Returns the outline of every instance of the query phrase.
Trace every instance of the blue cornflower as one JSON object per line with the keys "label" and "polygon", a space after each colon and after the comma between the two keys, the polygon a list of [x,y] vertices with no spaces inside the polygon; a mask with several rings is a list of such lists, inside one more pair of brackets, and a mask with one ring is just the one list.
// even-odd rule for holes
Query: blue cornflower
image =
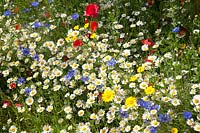
{"label": "blue cornflower", "polygon": [[28,94],[33,90],[30,88],[26,88],[25,91],[26,94]]}
{"label": "blue cornflower", "polygon": [[39,2],[35,1],[33,2],[31,2],[31,6],[34,7],[35,7],[39,6]]}
{"label": "blue cornflower", "polygon": [[171,117],[167,114],[161,114],[160,113],[159,118],[160,121],[165,123],[169,122],[170,118]]}
{"label": "blue cornflower", "polygon": [[24,10],[23,8],[23,12],[27,13],[31,11],[30,10],[29,8],[25,8]]}
{"label": "blue cornflower", "polygon": [[28,56],[30,53],[30,49],[28,48],[22,48],[22,53],[24,56]]}
{"label": "blue cornflower", "polygon": [[64,78],[68,80],[69,80],[73,77],[74,77],[76,73],[75,70],[69,70],[67,74],[67,76],[66,74]]}
{"label": "blue cornflower", "polygon": [[178,26],[179,27],[175,27],[172,31],[172,32],[177,33],[180,31],[180,27]]}
{"label": "blue cornflower", "polygon": [[39,60],[39,56],[36,54],[34,54],[33,59],[37,60],[38,62]]}
{"label": "blue cornflower", "polygon": [[153,103],[150,101],[145,101],[143,106],[144,106],[145,109],[150,110],[152,106]]}
{"label": "blue cornflower", "polygon": [[188,111],[184,111],[186,112],[182,112],[184,113],[182,114],[185,119],[187,120],[191,118],[192,118],[192,113]]}
{"label": "blue cornflower", "polygon": [[44,25],[40,22],[34,22],[32,26],[32,28],[38,28]]}
{"label": "blue cornflower", "polygon": [[160,109],[160,105],[156,104],[154,105],[152,105],[150,109],[151,110],[155,110],[159,111]]}
{"label": "blue cornflower", "polygon": [[47,23],[43,24],[44,27],[50,27],[51,25]]}
{"label": "blue cornflower", "polygon": [[18,78],[17,82],[18,84],[22,84],[26,82],[26,79],[24,78]]}
{"label": "blue cornflower", "polygon": [[73,15],[71,16],[73,20],[75,20],[79,18],[79,14],[77,13],[73,13],[75,14],[71,14]]}
{"label": "blue cornflower", "polygon": [[113,58],[107,62],[107,65],[110,66],[114,66],[116,64],[116,60]]}
{"label": "blue cornflower", "polygon": [[6,15],[6,17],[11,15],[11,11],[10,10],[6,10],[3,14],[5,17]]}
{"label": "blue cornflower", "polygon": [[151,128],[150,126],[150,132],[152,133],[156,133],[157,132],[157,128],[152,126]]}
{"label": "blue cornflower", "polygon": [[122,108],[121,110],[120,108],[119,113],[122,118],[128,118],[129,115],[127,111],[122,111]]}
{"label": "blue cornflower", "polygon": [[97,88],[100,89],[103,87],[103,84],[99,85],[97,85]]}
{"label": "blue cornflower", "polygon": [[143,108],[144,107],[145,101],[142,99],[138,99],[137,101],[137,105],[138,105]]}
{"label": "blue cornflower", "polygon": [[144,108],[150,110],[151,109],[151,105],[154,104],[150,101],[144,101],[143,99],[139,99],[138,98],[137,103],[141,108]]}
{"label": "blue cornflower", "polygon": [[84,82],[86,82],[90,79],[88,77],[84,76],[82,76],[81,80]]}

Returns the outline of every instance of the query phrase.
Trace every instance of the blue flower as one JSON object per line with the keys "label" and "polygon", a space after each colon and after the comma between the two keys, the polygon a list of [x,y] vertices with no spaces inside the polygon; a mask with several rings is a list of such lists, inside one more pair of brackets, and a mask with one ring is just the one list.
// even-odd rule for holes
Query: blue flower
{"label": "blue flower", "polygon": [[97,85],[97,88],[100,89],[103,87],[103,84],[99,85]]}
{"label": "blue flower", "polygon": [[34,22],[32,26],[32,28],[38,28],[44,25],[40,22]]}
{"label": "blue flower", "polygon": [[3,14],[5,17],[6,15],[6,17],[11,15],[11,11],[10,10],[6,10]]}
{"label": "blue flower", "polygon": [[64,78],[68,80],[69,80],[73,77],[74,77],[76,73],[75,70],[69,70],[67,74],[67,76],[66,74]]}
{"label": "blue flower", "polygon": [[122,108],[121,110],[120,108],[119,113],[122,118],[128,118],[129,115],[127,111],[122,111]]}
{"label": "blue flower", "polygon": [[81,80],[84,82],[86,82],[90,79],[88,77],[82,76]]}
{"label": "blue flower", "polygon": [[75,20],[79,18],[79,14],[77,13],[73,13],[75,14],[71,14],[73,15],[71,16],[73,20]]}
{"label": "blue flower", "polygon": [[138,99],[137,101],[137,105],[138,105],[143,108],[144,107],[145,101],[142,99]]}
{"label": "blue flower", "polygon": [[35,1],[36,2],[31,2],[31,6],[34,7],[35,7],[39,6],[39,2]]}
{"label": "blue flower", "polygon": [[155,110],[159,111],[160,109],[160,105],[156,104],[154,105],[152,105],[150,109],[151,110]]}
{"label": "blue flower", "polygon": [[192,113],[188,111],[184,111],[186,112],[182,112],[184,113],[182,114],[185,119],[187,120],[191,118],[192,118]]}
{"label": "blue flower", "polygon": [[156,133],[157,132],[157,128],[152,126],[151,128],[150,126],[150,132],[152,133]]}
{"label": "blue flower", "polygon": [[26,88],[25,91],[26,94],[28,94],[33,90],[30,88]]}
{"label": "blue flower", "polygon": [[172,32],[177,33],[180,31],[180,27],[178,26],[179,27],[175,27],[172,31]]}
{"label": "blue flower", "polygon": [[26,79],[24,78],[18,78],[17,82],[18,84],[22,84],[26,82]]}
{"label": "blue flower", "polygon": [[148,110],[155,110],[159,111],[160,109],[160,105],[156,104],[152,104],[154,103],[150,101],[145,101],[142,99],[138,99],[137,101],[137,105],[139,105],[139,107],[144,108]]}
{"label": "blue flower", "polygon": [[151,109],[151,105],[154,104],[150,101],[144,101],[143,99],[139,99],[138,98],[137,103],[141,108],[144,108],[150,110]]}
{"label": "blue flower", "polygon": [[152,106],[153,103],[150,101],[145,101],[143,106],[144,106],[145,109],[150,110]]}
{"label": "blue flower", "polygon": [[25,8],[24,10],[23,8],[23,12],[27,13],[31,11],[30,10],[29,8]]}
{"label": "blue flower", "polygon": [[50,27],[51,25],[47,23],[43,24],[44,27]]}
{"label": "blue flower", "polygon": [[159,118],[160,121],[165,123],[169,122],[170,118],[171,117],[167,114],[161,114],[160,113]]}
{"label": "blue flower", "polygon": [[107,65],[110,66],[114,66],[116,64],[116,60],[112,58],[112,59],[107,62]]}
{"label": "blue flower", "polygon": [[30,53],[30,49],[28,48],[22,48],[22,53],[24,56],[28,56]]}
{"label": "blue flower", "polygon": [[37,60],[38,62],[39,60],[39,56],[36,54],[34,54],[33,59]]}

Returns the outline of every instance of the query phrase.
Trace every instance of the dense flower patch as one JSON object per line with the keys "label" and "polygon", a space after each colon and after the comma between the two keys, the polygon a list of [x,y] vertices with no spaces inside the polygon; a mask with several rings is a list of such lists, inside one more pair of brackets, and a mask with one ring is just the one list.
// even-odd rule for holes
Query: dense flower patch
{"label": "dense flower patch", "polygon": [[[192,14],[188,8],[194,5],[188,0],[174,1],[176,0],[164,1],[157,0],[137,1],[114,0],[112,1],[101,0],[97,2],[85,3],[87,2],[62,2],[50,0],[46,1],[41,0],[23,3],[6,0],[1,3],[3,6],[0,18],[1,25],[0,32],[1,37],[0,44],[0,132],[19,133],[34,133],[38,132],[47,133],[94,133],[98,132],[103,133],[127,132],[136,133],[184,133],[200,132],[200,103],[199,54],[200,50],[199,43],[199,35],[200,25],[199,17],[196,13]],[[66,3],[68,9],[64,8]]]}

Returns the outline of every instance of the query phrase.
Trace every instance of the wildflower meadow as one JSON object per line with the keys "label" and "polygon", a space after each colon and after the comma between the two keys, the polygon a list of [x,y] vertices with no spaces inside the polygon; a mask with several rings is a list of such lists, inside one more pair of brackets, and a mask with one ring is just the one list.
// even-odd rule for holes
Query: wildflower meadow
{"label": "wildflower meadow", "polygon": [[0,0],[0,122],[0,133],[195,133],[200,132],[200,18],[200,0],[194,0],[75,0]]}

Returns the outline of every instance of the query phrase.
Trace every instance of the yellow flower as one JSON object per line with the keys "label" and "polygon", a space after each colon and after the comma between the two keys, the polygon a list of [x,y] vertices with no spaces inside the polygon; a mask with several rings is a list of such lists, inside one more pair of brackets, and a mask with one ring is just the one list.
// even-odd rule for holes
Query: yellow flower
{"label": "yellow flower", "polygon": [[140,67],[138,67],[137,72],[140,73],[144,71],[144,67],[142,66]]}
{"label": "yellow flower", "polygon": [[74,42],[77,38],[77,36],[73,36],[72,39]]}
{"label": "yellow flower", "polygon": [[136,81],[136,80],[139,78],[135,75],[131,77],[129,81],[132,82]]}
{"label": "yellow flower", "polygon": [[79,30],[79,25],[76,25],[74,28],[74,30]]}
{"label": "yellow flower", "polygon": [[115,92],[113,90],[107,89],[106,89],[102,95],[102,99],[104,102],[108,102],[112,101],[115,95]]}
{"label": "yellow flower", "polygon": [[178,129],[176,128],[172,128],[171,131],[171,133],[178,133]]}
{"label": "yellow flower", "polygon": [[92,33],[94,34],[91,34],[90,38],[93,39],[97,37],[96,33]]}
{"label": "yellow flower", "polygon": [[136,98],[131,96],[132,97],[128,97],[125,102],[125,105],[128,107],[134,107],[136,104],[137,99]]}
{"label": "yellow flower", "polygon": [[155,93],[155,88],[154,88],[151,86],[147,87],[145,90],[145,94],[150,95],[154,93]]}
{"label": "yellow flower", "polygon": [[86,23],[84,26],[85,29],[89,27],[89,23]]}
{"label": "yellow flower", "polygon": [[68,41],[71,39],[68,37],[66,37],[65,40]]}
{"label": "yellow flower", "polygon": [[186,44],[181,44],[181,49],[185,49],[186,48]]}

